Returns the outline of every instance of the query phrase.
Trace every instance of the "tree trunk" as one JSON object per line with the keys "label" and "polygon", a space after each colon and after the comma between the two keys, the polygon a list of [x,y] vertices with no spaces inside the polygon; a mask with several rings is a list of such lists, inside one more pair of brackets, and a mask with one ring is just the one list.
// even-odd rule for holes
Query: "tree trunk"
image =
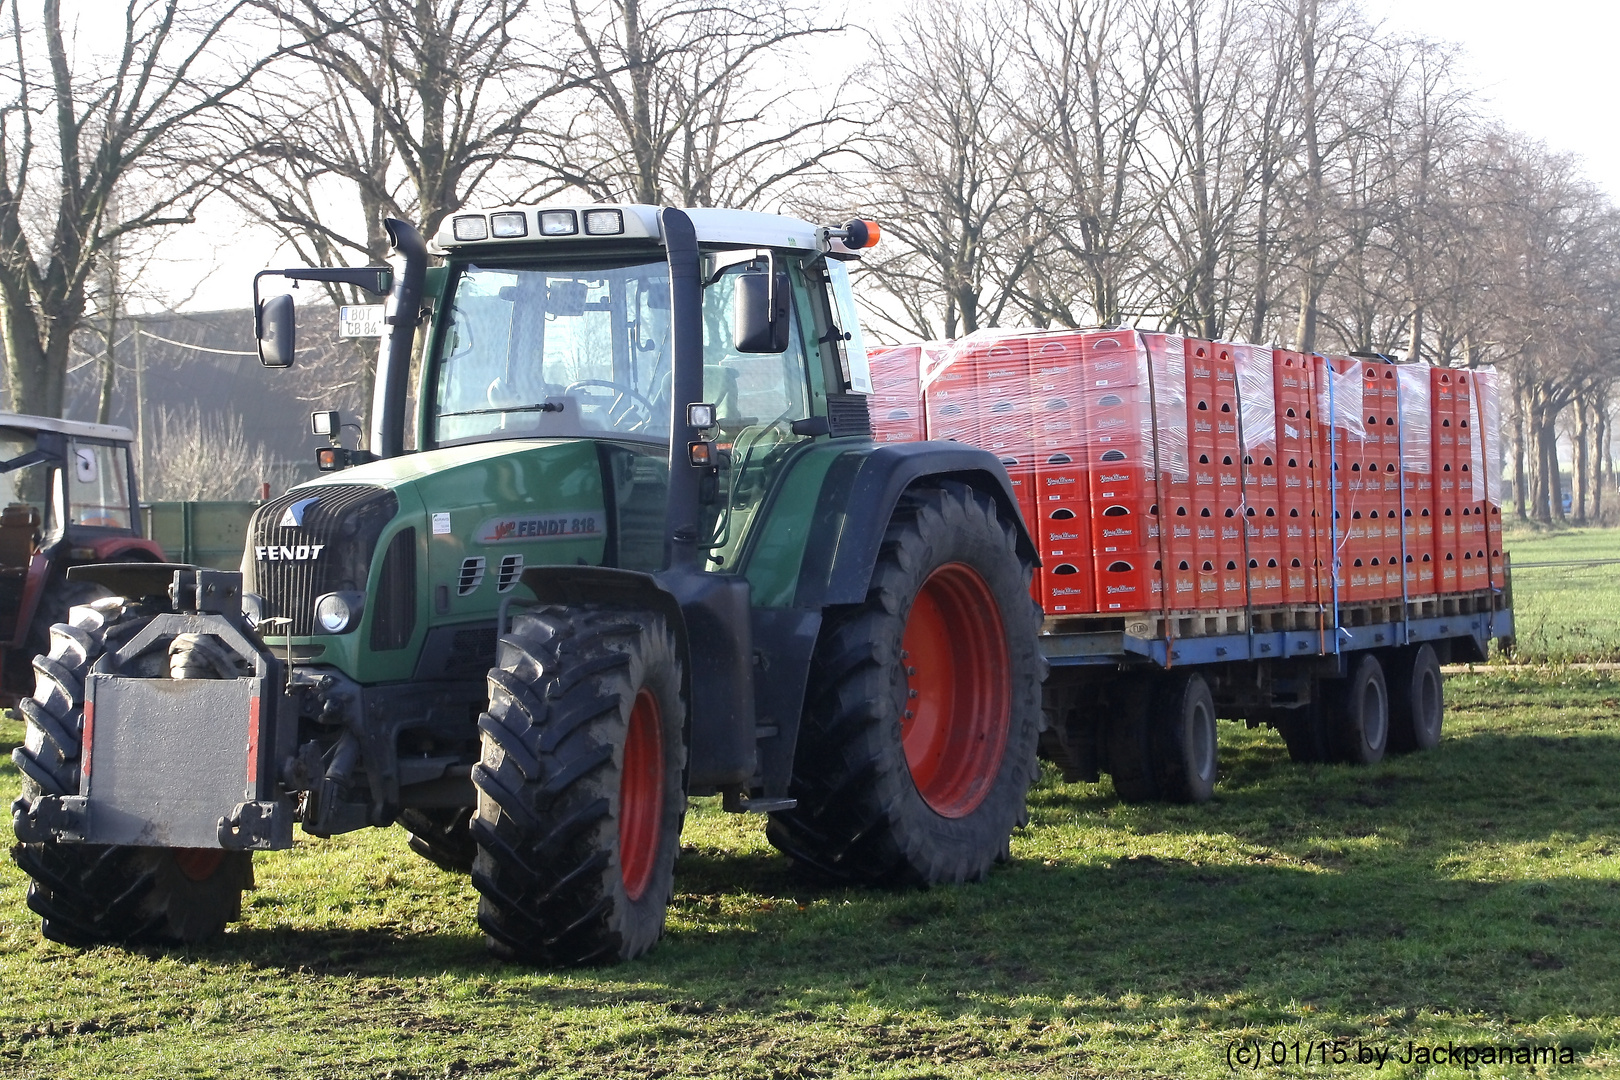
{"label": "tree trunk", "polygon": [[1584,397],[1577,399],[1574,404],[1573,435],[1574,460],[1573,465],[1573,496],[1572,503],[1573,519],[1576,525],[1586,525],[1586,507],[1588,498],[1589,432],[1587,416],[1588,408]]}
{"label": "tree trunk", "polygon": [[1530,476],[1527,467],[1525,411],[1526,403],[1520,380],[1514,379],[1512,425],[1514,510],[1514,517],[1521,522],[1528,521],[1527,502],[1527,484]]}
{"label": "tree trunk", "polygon": [[1549,523],[1556,521],[1562,523],[1566,520],[1563,505],[1563,487],[1558,455],[1556,422],[1557,412],[1549,408],[1540,436],[1541,450],[1547,500],[1547,517],[1543,519]]}

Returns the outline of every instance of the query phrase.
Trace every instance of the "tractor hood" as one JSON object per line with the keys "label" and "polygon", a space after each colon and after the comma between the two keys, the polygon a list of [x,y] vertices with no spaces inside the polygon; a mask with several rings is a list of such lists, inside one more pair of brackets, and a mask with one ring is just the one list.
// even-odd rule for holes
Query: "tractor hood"
{"label": "tractor hood", "polygon": [[[317,478],[260,507],[250,527],[246,588],[261,598],[262,618],[289,618],[296,657],[310,663],[333,663],[361,682],[465,676],[465,672],[435,668],[451,651],[457,632],[465,645],[470,631],[493,647],[494,621],[502,602],[530,597],[520,582],[524,567],[539,565],[632,565],[651,570],[662,561],[662,518],[667,489],[667,450],[657,445],[574,439],[483,442],[384,459]],[[356,625],[342,633],[323,633],[314,613],[317,600],[330,592],[363,595],[365,608]]]}

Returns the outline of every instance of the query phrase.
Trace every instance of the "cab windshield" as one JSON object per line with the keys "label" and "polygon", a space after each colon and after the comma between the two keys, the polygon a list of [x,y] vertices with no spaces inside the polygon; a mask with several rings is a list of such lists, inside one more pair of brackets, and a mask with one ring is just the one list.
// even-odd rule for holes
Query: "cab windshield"
{"label": "cab windshield", "polygon": [[435,442],[441,444],[492,438],[613,436],[668,442],[671,367],[669,270],[665,261],[629,262],[600,261],[567,268],[520,269],[468,266],[458,278],[440,351],[433,422]]}

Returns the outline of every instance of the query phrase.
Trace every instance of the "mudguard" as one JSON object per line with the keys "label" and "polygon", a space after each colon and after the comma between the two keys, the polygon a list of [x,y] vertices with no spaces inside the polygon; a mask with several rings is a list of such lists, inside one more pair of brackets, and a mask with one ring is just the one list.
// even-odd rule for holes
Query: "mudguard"
{"label": "mudguard", "polygon": [[1016,525],[1018,554],[1032,565],[1039,565],[1036,547],[1021,516],[1005,468],[992,452],[954,442],[929,441],[881,445],[867,454],[848,454],[833,465],[822,486],[811,535],[837,539],[833,542],[813,544],[806,550],[794,603],[796,608],[813,609],[863,602],[893,509],[906,489],[923,480],[951,480],[965,484],[995,499],[1003,516]]}

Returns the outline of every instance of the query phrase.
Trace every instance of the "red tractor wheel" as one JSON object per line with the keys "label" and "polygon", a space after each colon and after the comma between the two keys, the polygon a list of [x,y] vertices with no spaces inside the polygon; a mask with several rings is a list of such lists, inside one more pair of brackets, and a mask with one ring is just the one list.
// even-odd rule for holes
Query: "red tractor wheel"
{"label": "red tractor wheel", "polygon": [[841,878],[879,883],[933,883],[980,879],[1007,853],[1012,830],[1026,820],[1025,795],[1037,771],[1035,752],[1041,717],[1040,687],[1045,668],[1037,646],[1038,613],[1028,595],[1030,569],[1017,555],[1014,531],[991,499],[963,484],[946,484],[908,491],[891,518],[865,604],[827,618],[817,645],[795,759],[791,792],[798,806],[772,815],[770,841],[797,860]]}

